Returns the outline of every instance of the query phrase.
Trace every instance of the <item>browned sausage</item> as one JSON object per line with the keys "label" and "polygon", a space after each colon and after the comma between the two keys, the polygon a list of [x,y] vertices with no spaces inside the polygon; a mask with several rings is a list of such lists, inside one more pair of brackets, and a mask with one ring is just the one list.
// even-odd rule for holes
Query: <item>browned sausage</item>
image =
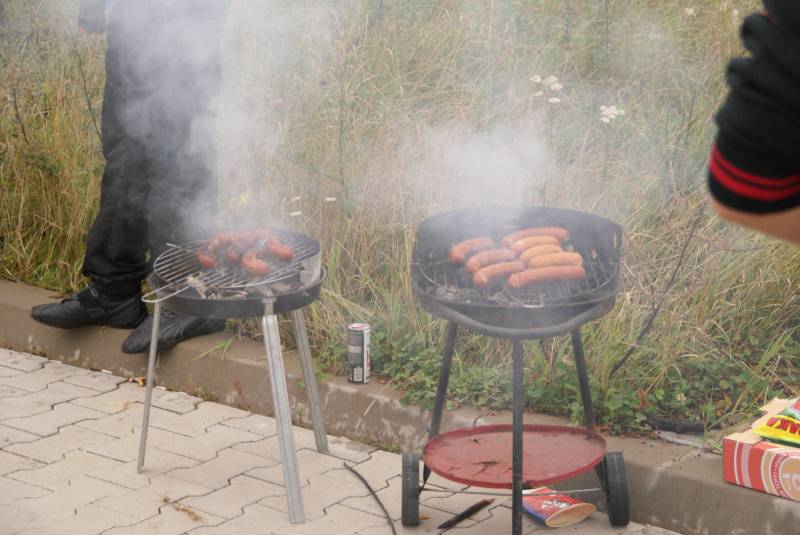
{"label": "browned sausage", "polygon": [[467,256],[485,250],[490,249],[494,246],[494,242],[490,238],[482,237],[463,241],[452,246],[449,252],[449,260],[454,263],[463,263]]}
{"label": "browned sausage", "polygon": [[560,246],[556,245],[549,244],[547,245],[541,245],[532,247],[524,251],[519,257],[520,260],[527,263],[531,258],[544,255],[546,254],[564,252]]}
{"label": "browned sausage", "polygon": [[563,252],[559,253],[553,253],[535,257],[530,259],[527,264],[529,268],[533,269],[542,267],[557,266],[578,266],[583,263],[583,259],[579,253],[571,252]]}
{"label": "browned sausage", "polygon": [[209,241],[206,247],[209,253],[216,253],[223,247],[229,244],[233,239],[231,233],[225,232],[219,232]]}
{"label": "browned sausage", "polygon": [[257,250],[251,249],[244,253],[241,258],[241,267],[248,273],[255,276],[264,276],[269,272],[270,268],[269,264],[257,256]]}
{"label": "browned sausage", "polygon": [[582,266],[552,266],[533,269],[530,269],[513,274],[508,279],[508,285],[513,288],[520,288],[532,284],[560,280],[579,279],[585,277],[585,271]]}
{"label": "browned sausage", "polygon": [[226,253],[226,258],[229,263],[234,264],[239,264],[242,254],[240,248],[234,243],[229,246]]}
{"label": "browned sausage", "polygon": [[504,237],[501,241],[501,245],[508,247],[515,242],[525,238],[537,236],[549,236],[554,237],[561,242],[569,237],[569,232],[565,229],[558,227],[533,227],[514,232]]}
{"label": "browned sausage", "polygon": [[518,261],[514,261],[490,265],[479,270],[473,275],[473,284],[477,287],[485,287],[499,279],[505,278],[515,273],[525,270],[525,263]]}
{"label": "browned sausage", "polygon": [[474,254],[466,263],[465,268],[467,272],[474,273],[485,266],[502,262],[516,260],[517,256],[516,252],[510,249],[494,249]]}
{"label": "browned sausage", "polygon": [[559,245],[560,241],[556,238],[551,236],[534,236],[532,237],[522,238],[512,243],[511,248],[520,254],[528,249],[542,245]]}
{"label": "browned sausage", "polygon": [[264,249],[267,254],[274,256],[281,260],[287,261],[291,261],[294,255],[293,250],[276,239],[272,238],[265,245]]}
{"label": "browned sausage", "polygon": [[210,269],[216,267],[217,263],[217,259],[215,255],[206,248],[202,248],[196,252],[196,257],[198,261],[203,268]]}

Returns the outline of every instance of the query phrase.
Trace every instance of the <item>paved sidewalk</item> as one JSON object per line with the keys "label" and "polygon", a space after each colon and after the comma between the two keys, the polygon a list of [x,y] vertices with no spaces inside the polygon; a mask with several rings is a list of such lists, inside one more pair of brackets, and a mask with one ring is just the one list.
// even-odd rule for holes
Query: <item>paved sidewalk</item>
{"label": "paved sidewalk", "polygon": [[[481,496],[447,493],[430,493],[419,507],[424,519],[419,527],[409,530],[400,524],[400,456],[344,439],[329,436],[331,456],[315,452],[313,431],[294,427],[307,521],[297,526],[288,523],[274,419],[175,392],[155,388],[145,472],[137,474],[136,463],[145,389],[121,377],[67,365],[36,356],[0,349],[0,535],[144,534],[245,535],[315,534],[380,535],[392,533],[383,515],[365,487],[342,464],[347,461],[368,480],[392,515],[398,533],[437,533],[437,525],[476,501]],[[452,531],[470,535],[510,533],[511,511],[503,499]],[[609,528],[606,518],[599,513],[577,526],[559,529],[558,533],[597,535],[626,534],[669,535],[667,530],[631,524],[626,530]],[[526,518],[526,533],[550,530]],[[439,478],[431,481],[444,488],[457,488]]]}

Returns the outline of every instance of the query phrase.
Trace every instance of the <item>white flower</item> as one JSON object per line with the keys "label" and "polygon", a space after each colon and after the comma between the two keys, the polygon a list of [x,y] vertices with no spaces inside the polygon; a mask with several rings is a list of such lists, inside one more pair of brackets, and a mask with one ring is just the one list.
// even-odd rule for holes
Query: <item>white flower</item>
{"label": "white flower", "polygon": [[301,198],[300,196],[296,196],[291,198],[291,202],[297,202],[301,200]]}
{"label": "white flower", "polygon": [[732,12],[732,18],[734,23],[738,23],[738,18],[739,20],[740,13],[738,9],[734,9]]}
{"label": "white flower", "polygon": [[555,91],[559,91],[563,89],[563,85],[562,85],[559,83],[553,83],[549,88],[550,90]]}
{"label": "white flower", "polygon": [[551,97],[553,98],[548,99],[548,102],[552,104],[557,104],[561,102],[561,99],[556,97]]}
{"label": "white flower", "polygon": [[543,91],[538,91],[532,94],[534,95],[532,96],[537,97],[541,97],[545,94],[544,93]]}
{"label": "white flower", "polygon": [[546,86],[550,86],[557,83],[560,80],[556,77],[551,75],[545,79],[544,79],[542,83]]}
{"label": "white flower", "polygon": [[611,121],[611,119],[607,117],[601,117],[601,119],[600,120],[605,123],[610,123]]}
{"label": "white flower", "polygon": [[331,203],[329,202],[334,202],[338,199],[336,197],[332,197],[330,196],[325,198],[325,202]]}
{"label": "white flower", "polygon": [[606,106],[602,105],[604,106],[600,106],[601,122],[608,123],[615,119],[619,116],[624,114],[624,110],[620,109],[615,106]]}
{"label": "white flower", "polygon": [[542,80],[541,76],[537,74],[528,79],[534,83],[541,83],[542,81]]}
{"label": "white flower", "polygon": [[297,217],[301,215],[302,215],[302,211],[294,211],[289,214],[291,218],[292,217]]}
{"label": "white flower", "polygon": [[685,15],[690,17],[695,15],[696,14],[696,10],[695,9],[691,7],[687,7],[684,11]]}

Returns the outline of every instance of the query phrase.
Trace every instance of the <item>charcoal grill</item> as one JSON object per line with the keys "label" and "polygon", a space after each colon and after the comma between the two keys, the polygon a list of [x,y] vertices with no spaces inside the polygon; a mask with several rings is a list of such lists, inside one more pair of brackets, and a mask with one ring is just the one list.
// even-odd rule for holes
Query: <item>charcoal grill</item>
{"label": "charcoal grill", "polygon": [[145,403],[138,462],[138,471],[143,471],[157,352],[161,307],[189,316],[224,319],[261,316],[268,372],[270,380],[290,521],[299,524],[305,519],[280,338],[276,314],[287,313],[292,319],[304,381],[309,398],[310,413],[318,452],[329,453],[302,308],[317,300],[325,273],[321,266],[319,243],[308,236],[286,230],[273,230],[276,237],[294,252],[293,260],[271,262],[270,272],[264,277],[253,277],[237,265],[233,266],[222,262],[214,269],[203,269],[196,258],[197,251],[209,242],[202,240],[179,245],[172,244],[154,261],[151,279],[152,291],[144,296],[145,301],[154,304],[154,316],[148,363]]}
{"label": "charcoal grill", "polygon": [[[512,534],[522,533],[522,498],[533,487],[559,482],[594,468],[600,480],[601,488],[570,491],[576,493],[598,490],[604,491],[610,523],[615,526],[626,526],[629,518],[627,486],[622,452],[605,452],[605,443],[596,428],[580,330],[583,324],[600,317],[613,308],[619,288],[619,263],[623,229],[617,224],[598,216],[578,211],[543,207],[521,208],[480,208],[454,211],[430,217],[421,223],[417,231],[412,261],[412,286],[422,307],[433,316],[448,320],[440,373],[427,444],[422,455],[411,452],[403,453],[402,522],[409,526],[419,524],[419,494],[426,489],[426,483],[432,471],[447,479],[463,484],[496,488],[510,488],[512,499]],[[448,251],[453,244],[471,238],[489,236],[499,243],[502,237],[525,227],[562,227],[571,232],[567,248],[581,254],[587,275],[585,279],[539,284],[516,290],[501,284],[482,289],[474,287],[462,267],[448,262]],[[513,377],[512,424],[505,426],[482,426],[469,431],[457,430],[439,435],[453,354],[459,326],[487,336],[512,340]],[[523,425],[524,392],[523,387],[523,341],[565,335],[571,336],[584,414],[585,429],[580,432],[568,428]],[[502,433],[510,433],[509,452],[500,447]],[[492,457],[490,470],[486,470],[486,455],[506,454],[503,458]],[[424,460],[421,485],[419,475],[419,462]],[[463,453],[455,461],[452,452]],[[451,452],[444,460],[442,452]]]}

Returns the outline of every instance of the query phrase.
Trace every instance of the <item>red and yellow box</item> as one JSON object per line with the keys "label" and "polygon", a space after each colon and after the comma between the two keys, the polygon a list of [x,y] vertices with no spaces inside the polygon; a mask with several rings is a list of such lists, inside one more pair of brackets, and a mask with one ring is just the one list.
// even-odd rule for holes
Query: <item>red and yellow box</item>
{"label": "red and yellow box", "polygon": [[769,442],[752,431],[798,400],[775,399],[760,409],[767,413],[751,425],[749,430],[732,434],[723,439],[723,449],[724,478],[727,482],[800,502],[800,448]]}

